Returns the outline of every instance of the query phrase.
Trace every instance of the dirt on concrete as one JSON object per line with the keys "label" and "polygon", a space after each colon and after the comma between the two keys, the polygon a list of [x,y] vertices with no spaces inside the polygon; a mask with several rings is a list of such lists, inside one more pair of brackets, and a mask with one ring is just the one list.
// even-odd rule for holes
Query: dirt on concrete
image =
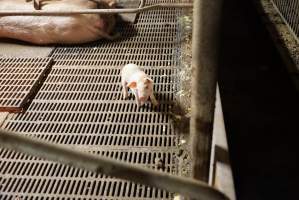
{"label": "dirt on concrete", "polygon": [[179,24],[179,29],[180,37],[178,38],[180,45],[181,53],[178,59],[179,61],[179,67],[177,73],[177,83],[178,87],[175,96],[176,101],[175,109],[173,111],[172,117],[174,121],[175,128],[179,131],[180,135],[178,143],[178,150],[177,155],[179,159],[180,176],[191,177],[191,164],[192,160],[190,150],[189,130],[190,126],[191,99],[191,61],[192,53],[191,49],[192,37],[192,12],[188,11],[185,11],[182,16],[178,18]]}
{"label": "dirt on concrete", "polygon": [[181,63],[178,75],[178,79],[180,83],[181,86],[176,94],[179,100],[181,106],[183,110],[183,114],[187,116],[190,116],[191,106],[191,71],[192,49],[192,13],[190,12],[184,12],[183,16],[179,19],[179,23],[181,27],[181,39],[180,37],[181,43],[181,47],[182,51],[180,61],[181,59]]}

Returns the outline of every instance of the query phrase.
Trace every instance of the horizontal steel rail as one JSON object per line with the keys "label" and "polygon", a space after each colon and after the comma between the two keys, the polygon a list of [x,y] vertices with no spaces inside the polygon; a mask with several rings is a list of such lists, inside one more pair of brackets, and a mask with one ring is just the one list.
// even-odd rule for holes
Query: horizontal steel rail
{"label": "horizontal steel rail", "polygon": [[119,9],[91,9],[69,10],[61,10],[57,11],[49,10],[1,10],[0,12],[0,16],[46,16],[53,15],[57,16],[64,15],[85,14],[108,14],[129,13],[138,13],[148,11],[155,9],[166,8],[190,8],[194,7],[192,3],[180,3],[176,4],[164,3],[159,3],[161,4],[156,4],[139,8]]}

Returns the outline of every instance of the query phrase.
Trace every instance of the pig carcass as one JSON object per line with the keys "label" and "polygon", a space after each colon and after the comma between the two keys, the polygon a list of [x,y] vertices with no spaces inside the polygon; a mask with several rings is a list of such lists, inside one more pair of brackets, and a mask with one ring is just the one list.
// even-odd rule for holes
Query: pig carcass
{"label": "pig carcass", "polygon": [[[78,14],[76,15],[50,16],[0,16],[0,38],[9,38],[16,39],[32,43],[41,45],[58,43],[61,44],[73,44],[89,42],[104,38],[107,39],[113,39],[116,37],[111,35],[113,31],[116,21],[116,16],[112,14]],[[0,10],[35,10],[34,6],[39,9],[56,11],[63,10],[94,9],[105,9],[110,8],[115,5],[112,0],[111,1],[107,0],[100,2],[97,0],[34,0],[34,4],[29,0],[0,0]]]}
{"label": "pig carcass", "polygon": [[127,64],[122,68],[121,73],[121,81],[123,89],[123,97],[125,100],[128,96],[128,88],[130,88],[134,94],[137,105],[139,107],[145,104],[146,101],[150,98],[151,101],[154,106],[157,106],[158,104],[153,92],[153,80],[138,67],[137,65],[133,64]]}

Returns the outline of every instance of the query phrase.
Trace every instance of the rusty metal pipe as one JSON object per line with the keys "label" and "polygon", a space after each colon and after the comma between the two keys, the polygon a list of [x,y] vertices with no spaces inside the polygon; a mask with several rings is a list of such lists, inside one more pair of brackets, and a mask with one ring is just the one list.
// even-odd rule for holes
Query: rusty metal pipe
{"label": "rusty metal pipe", "polygon": [[148,169],[125,163],[112,159],[82,152],[59,145],[52,144],[11,132],[0,129],[0,146],[35,156],[55,161],[94,172],[98,174],[102,174],[135,182],[163,189],[171,192],[175,192],[184,195],[186,195],[192,198],[200,200],[229,200],[224,194],[212,187],[202,182],[193,179],[180,177]]}
{"label": "rusty metal pipe", "polygon": [[108,14],[129,13],[138,13],[148,11],[155,9],[164,8],[192,8],[194,4],[190,3],[180,3],[176,4],[164,3],[159,3],[161,4],[156,4],[139,8],[119,9],[90,9],[70,10],[59,11],[47,10],[1,10],[0,12],[0,16],[47,16],[51,15],[58,16],[64,15],[85,14]]}
{"label": "rusty metal pipe", "polygon": [[195,179],[199,179],[208,182],[209,168],[212,136],[213,118],[214,114],[216,89],[218,60],[218,41],[222,0],[194,0],[193,20],[192,53],[192,77],[191,112],[190,131],[191,143],[191,151],[193,160],[192,167],[192,174]]}

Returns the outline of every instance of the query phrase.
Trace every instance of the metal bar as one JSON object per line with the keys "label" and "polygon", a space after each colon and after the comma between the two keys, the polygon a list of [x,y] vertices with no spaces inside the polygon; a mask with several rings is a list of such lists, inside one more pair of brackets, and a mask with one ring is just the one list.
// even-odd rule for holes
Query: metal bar
{"label": "metal bar", "polygon": [[225,194],[232,200],[236,200],[236,197],[234,184],[231,166],[230,164],[229,151],[227,140],[227,134],[226,134],[221,101],[219,89],[219,85],[217,85],[215,109],[213,128],[213,136],[212,141],[210,169],[209,185],[213,186],[218,189]]}
{"label": "metal bar", "polygon": [[214,188],[202,182],[187,178],[180,177],[168,174],[135,166],[135,165],[125,163],[111,159],[82,152],[58,145],[48,143],[19,134],[3,130],[0,129],[0,146],[32,155],[70,165],[76,167],[102,174],[135,182],[163,189],[171,192],[175,192],[196,199],[201,200],[205,199],[212,200],[226,200],[229,198]]}
{"label": "metal bar", "polygon": [[213,118],[215,105],[216,83],[218,52],[218,34],[220,23],[220,19],[222,0],[199,0],[194,1],[193,24],[192,51],[192,84],[191,110],[190,135],[192,143],[191,150],[193,160],[192,167],[192,174],[195,179],[199,179],[207,182],[209,177],[209,169],[213,122]]}
{"label": "metal bar", "polygon": [[71,10],[67,10],[63,11],[61,10],[57,11],[49,10],[10,10],[0,11],[0,16],[24,16],[28,15],[33,16],[39,16],[48,15],[46,16],[53,15],[64,15],[85,14],[108,14],[129,13],[138,13],[161,8],[192,8],[194,4],[190,3],[183,3],[175,4],[163,3],[159,3],[161,4],[156,4],[139,8],[119,9],[91,9]]}

